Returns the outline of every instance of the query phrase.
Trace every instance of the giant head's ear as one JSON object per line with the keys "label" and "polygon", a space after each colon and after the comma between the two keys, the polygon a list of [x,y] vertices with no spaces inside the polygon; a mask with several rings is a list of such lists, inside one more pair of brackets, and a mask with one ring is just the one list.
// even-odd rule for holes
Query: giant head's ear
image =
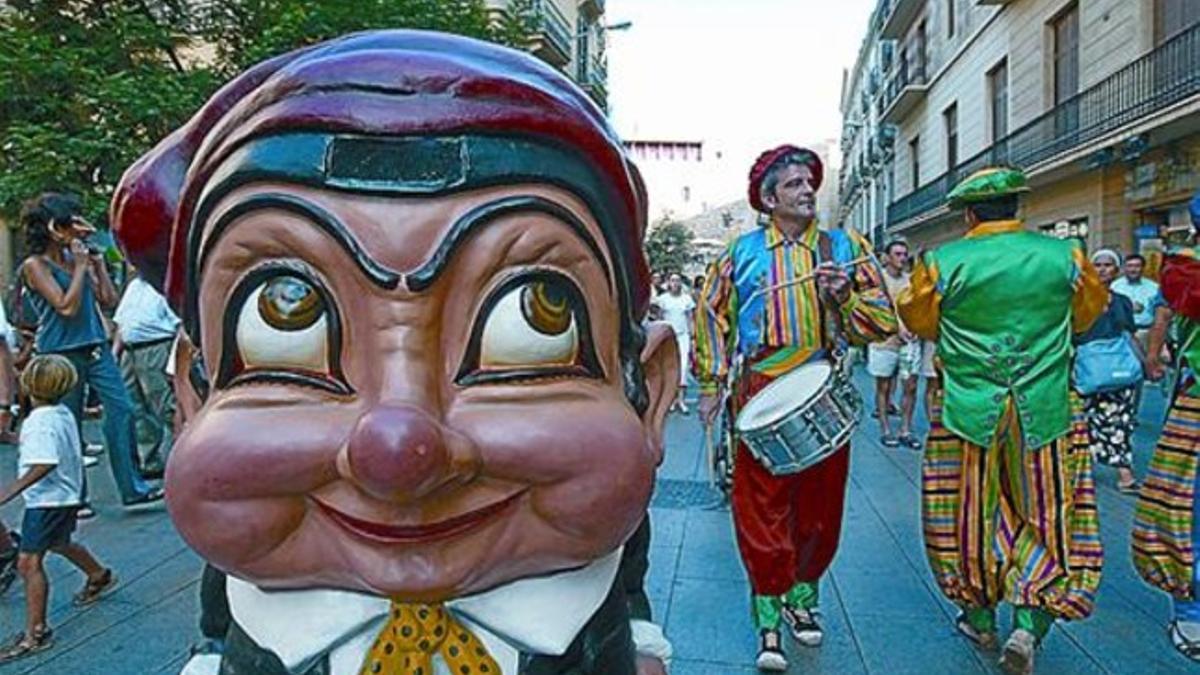
{"label": "giant head's ear", "polygon": [[649,404],[643,415],[643,423],[645,427],[648,446],[655,455],[656,462],[661,462],[664,448],[663,438],[666,415],[677,394],[680,378],[680,361],[678,347],[673,331],[666,322],[653,322],[648,326],[646,343],[641,356],[642,367],[647,387]]}
{"label": "giant head's ear", "polygon": [[198,350],[182,330],[176,341],[174,360],[174,378],[173,382],[180,419],[180,428],[177,432],[195,416],[207,397],[209,388],[208,377]]}

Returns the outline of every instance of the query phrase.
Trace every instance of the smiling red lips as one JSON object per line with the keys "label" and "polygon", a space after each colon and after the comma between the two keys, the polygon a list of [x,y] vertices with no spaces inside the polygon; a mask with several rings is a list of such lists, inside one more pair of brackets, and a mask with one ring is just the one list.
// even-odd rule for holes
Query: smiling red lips
{"label": "smiling red lips", "polygon": [[413,526],[398,526],[364,520],[348,515],[317,499],[313,499],[320,509],[338,525],[356,535],[379,542],[391,544],[423,542],[448,537],[464,532],[477,526],[506,510],[523,495],[525,491],[520,491],[505,499],[477,510],[435,523]]}

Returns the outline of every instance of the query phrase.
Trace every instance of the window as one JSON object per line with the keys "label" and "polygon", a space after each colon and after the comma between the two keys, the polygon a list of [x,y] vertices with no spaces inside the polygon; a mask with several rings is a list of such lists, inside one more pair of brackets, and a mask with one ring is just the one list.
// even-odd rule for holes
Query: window
{"label": "window", "polygon": [[924,20],[919,24],[916,36],[916,44],[914,56],[916,63],[911,73],[913,82],[924,83],[926,75],[928,41],[927,38],[927,25]]}
{"label": "window", "polygon": [[1160,44],[1200,21],[1200,3],[1195,0],[1155,0],[1154,12],[1155,22],[1155,45]]}
{"label": "window", "polygon": [[583,84],[589,83],[589,74],[588,70],[589,60],[589,31],[585,30],[580,32],[577,38],[576,51],[575,57],[576,61],[576,82]]}
{"label": "window", "polygon": [[1073,5],[1052,22],[1054,41],[1054,104],[1059,105],[1079,92],[1079,17],[1077,5]]}
{"label": "window", "polygon": [[1007,59],[1003,59],[987,74],[990,97],[992,143],[998,141],[1008,135],[1008,78]]}
{"label": "window", "polygon": [[920,164],[919,160],[920,150],[920,141],[919,136],[914,136],[909,143],[912,190],[916,191],[920,184]]}
{"label": "window", "polygon": [[944,110],[943,115],[946,145],[946,153],[947,171],[952,171],[958,166],[958,133],[957,104],[955,103]]}
{"label": "window", "polygon": [[946,0],[947,10],[947,38],[953,38],[956,30],[956,4],[957,0]]}
{"label": "window", "polygon": [[1053,36],[1053,58],[1054,112],[1055,134],[1057,139],[1067,139],[1077,132],[1079,125],[1079,99],[1075,96],[1079,90],[1079,21],[1078,6],[1073,4],[1050,23]]}

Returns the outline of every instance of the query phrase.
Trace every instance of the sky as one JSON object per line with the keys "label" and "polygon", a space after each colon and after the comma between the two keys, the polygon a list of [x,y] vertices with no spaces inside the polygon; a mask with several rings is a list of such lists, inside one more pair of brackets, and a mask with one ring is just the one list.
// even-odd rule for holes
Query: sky
{"label": "sky", "polygon": [[609,98],[614,125],[623,138],[649,140],[704,140],[706,152],[721,152],[738,179],[731,187],[731,198],[744,191],[744,177],[754,157],[763,150],[785,142],[804,144],[840,136],[839,102],[844,69],[852,68],[876,0],[607,0],[606,23],[632,22],[630,29],[608,32]]}

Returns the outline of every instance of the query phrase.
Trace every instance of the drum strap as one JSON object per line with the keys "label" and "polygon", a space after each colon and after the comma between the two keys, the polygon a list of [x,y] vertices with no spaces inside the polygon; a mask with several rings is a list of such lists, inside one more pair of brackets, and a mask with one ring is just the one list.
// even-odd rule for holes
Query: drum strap
{"label": "drum strap", "polygon": [[[840,337],[843,331],[841,312],[824,298],[822,294],[818,293],[819,302],[821,307],[822,327],[826,349],[832,354],[838,347]],[[818,265],[825,262],[837,263],[833,254],[833,244],[830,235],[822,229],[818,234]]]}

